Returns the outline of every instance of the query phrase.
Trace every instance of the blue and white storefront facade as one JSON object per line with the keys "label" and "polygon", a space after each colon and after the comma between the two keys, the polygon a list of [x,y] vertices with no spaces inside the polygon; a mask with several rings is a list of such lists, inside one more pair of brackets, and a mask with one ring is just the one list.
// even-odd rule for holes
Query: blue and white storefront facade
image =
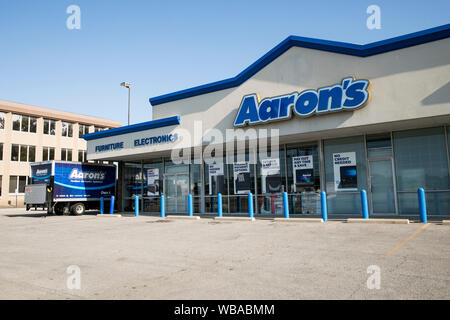
{"label": "blue and white storefront facade", "polygon": [[[450,24],[408,35],[366,45],[357,45],[291,36],[234,78],[149,99],[156,120],[86,135],[88,160],[119,161],[119,180],[118,197],[120,210],[132,210],[134,194],[141,196],[141,209],[145,212],[159,212],[159,195],[166,195],[166,212],[183,213],[187,211],[187,194],[193,194],[195,213],[217,213],[217,193],[223,194],[223,214],[247,214],[246,192],[253,192],[255,216],[282,215],[281,192],[288,192],[290,215],[320,215],[319,191],[327,191],[328,214],[351,216],[361,214],[360,189],[368,192],[370,214],[382,216],[417,216],[417,188],[422,187],[426,191],[428,215],[450,216]],[[278,133],[279,151],[276,157],[261,158],[249,141],[245,147],[225,156],[228,140],[205,139],[211,132],[225,137],[230,128],[236,131],[238,138],[258,141],[259,132]],[[172,150],[191,150],[189,155],[182,152],[185,161],[179,165],[172,157]],[[211,157],[221,149],[225,153],[212,164]],[[250,128],[257,132],[256,139],[248,133]]]}

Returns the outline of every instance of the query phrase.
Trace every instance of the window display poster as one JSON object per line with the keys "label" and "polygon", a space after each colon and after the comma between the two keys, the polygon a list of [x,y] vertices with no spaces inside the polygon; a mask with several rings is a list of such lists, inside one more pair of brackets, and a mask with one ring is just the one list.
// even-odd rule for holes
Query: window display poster
{"label": "window display poster", "polygon": [[307,156],[300,156],[292,158],[294,178],[294,192],[296,184],[305,185],[310,185],[314,183],[313,157],[311,154]]}
{"label": "window display poster", "polygon": [[234,182],[234,193],[237,194],[248,194],[250,191],[251,184],[250,175],[250,170],[249,163],[247,162],[237,162],[233,164],[234,174],[233,172]]}
{"label": "window display poster", "polygon": [[261,169],[262,189],[262,193],[276,193],[281,192],[281,184],[280,165],[280,161],[277,157],[276,159],[261,159]]}
{"label": "window display poster", "polygon": [[147,195],[150,196],[154,196],[159,195],[159,169],[157,168],[150,168],[152,169],[147,169],[147,187],[148,185],[147,191]]}
{"label": "window display poster", "polygon": [[224,170],[223,163],[218,163],[214,162],[214,163],[209,165],[209,195],[212,195],[220,193],[224,194]]}
{"label": "window display poster", "polygon": [[335,191],[357,191],[357,176],[356,153],[354,152],[347,152],[343,153],[333,153],[333,163],[335,183]]}
{"label": "window display poster", "polygon": [[264,176],[278,174],[280,173],[280,161],[277,157],[276,159],[261,159],[261,175],[266,175]]}

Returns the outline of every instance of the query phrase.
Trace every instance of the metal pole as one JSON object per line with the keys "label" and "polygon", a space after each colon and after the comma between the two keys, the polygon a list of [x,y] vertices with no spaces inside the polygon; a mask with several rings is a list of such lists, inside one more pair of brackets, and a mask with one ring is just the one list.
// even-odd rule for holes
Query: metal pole
{"label": "metal pole", "polygon": [[160,202],[160,214],[161,218],[164,218],[165,216],[165,200],[164,195],[161,195]]}
{"label": "metal pole", "polygon": [[420,214],[420,222],[425,223],[427,223],[427,210],[426,205],[425,192],[423,188],[419,188],[418,191],[419,212]]}
{"label": "metal pole", "polygon": [[188,197],[188,214],[189,216],[193,216],[193,203],[192,194],[189,194]]}
{"label": "metal pole", "polygon": [[130,125],[130,92],[131,88],[129,86],[128,88],[128,125]]}
{"label": "metal pole", "polygon": [[367,193],[363,188],[360,192],[361,196],[361,203],[363,218],[365,219],[369,219],[368,204],[367,197]]}
{"label": "metal pole", "polygon": [[283,192],[283,206],[284,214],[284,218],[289,218],[289,210],[288,197],[287,192]]}
{"label": "metal pole", "polygon": [[222,217],[222,194],[220,193],[218,193],[218,217]]}
{"label": "metal pole", "polygon": [[251,192],[249,193],[248,194],[248,203],[249,217],[252,218],[253,218],[253,196]]}
{"label": "metal pole", "polygon": [[327,203],[326,194],[323,190],[321,193],[321,206],[322,218],[325,223],[327,220]]}
{"label": "metal pole", "polygon": [[113,214],[114,212],[114,204],[115,196],[111,196],[110,205],[110,214]]}
{"label": "metal pole", "polygon": [[139,196],[137,195],[135,195],[135,216],[139,216]]}

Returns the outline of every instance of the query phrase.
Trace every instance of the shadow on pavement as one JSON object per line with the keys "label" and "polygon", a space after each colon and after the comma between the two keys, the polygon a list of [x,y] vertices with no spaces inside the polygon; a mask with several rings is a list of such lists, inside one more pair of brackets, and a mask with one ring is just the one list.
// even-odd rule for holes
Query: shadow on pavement
{"label": "shadow on pavement", "polygon": [[[3,214],[3,216],[12,218],[21,217],[35,218],[50,217],[77,217],[77,216],[73,215],[66,216],[62,215],[58,215],[52,214],[48,215],[46,211],[30,211],[26,213],[21,213],[13,214],[15,213],[7,214]],[[99,212],[97,211],[87,211],[89,212],[86,212],[82,215],[78,216],[78,217],[86,216],[96,216]]]}

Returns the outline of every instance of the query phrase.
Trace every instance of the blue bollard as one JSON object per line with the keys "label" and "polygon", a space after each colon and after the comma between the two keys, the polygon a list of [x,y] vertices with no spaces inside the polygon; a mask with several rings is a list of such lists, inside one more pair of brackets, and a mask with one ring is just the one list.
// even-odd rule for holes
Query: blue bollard
{"label": "blue bollard", "polygon": [[363,188],[360,192],[361,198],[361,205],[362,209],[363,219],[369,219],[368,201],[367,200],[367,193]]}
{"label": "blue bollard", "polygon": [[218,193],[218,217],[222,217],[222,194],[220,193]]}
{"label": "blue bollard", "polygon": [[139,196],[137,195],[135,195],[135,216],[139,216]]}
{"label": "blue bollard", "polygon": [[327,203],[326,194],[323,190],[320,195],[321,195],[321,208],[322,218],[325,223],[327,220]]}
{"label": "blue bollard", "polygon": [[192,196],[190,193],[188,196],[188,214],[189,216],[193,216],[193,201]]}
{"label": "blue bollard", "polygon": [[283,206],[284,214],[284,218],[288,219],[289,217],[289,210],[288,197],[287,192],[283,192]]}
{"label": "blue bollard", "polygon": [[115,196],[111,196],[110,209],[110,214],[113,214],[114,212],[114,204]]}
{"label": "blue bollard", "polygon": [[165,216],[165,202],[164,195],[161,195],[160,202],[161,202],[160,205],[160,214],[161,218],[164,218]]}
{"label": "blue bollard", "polygon": [[102,196],[100,199],[100,214],[104,214],[104,199]]}
{"label": "blue bollard", "polygon": [[419,212],[420,214],[420,222],[425,223],[427,223],[427,214],[426,203],[425,192],[423,188],[419,188],[418,191]]}
{"label": "blue bollard", "polygon": [[253,218],[253,196],[251,192],[249,193],[248,194],[248,203],[249,217],[252,218]]}

